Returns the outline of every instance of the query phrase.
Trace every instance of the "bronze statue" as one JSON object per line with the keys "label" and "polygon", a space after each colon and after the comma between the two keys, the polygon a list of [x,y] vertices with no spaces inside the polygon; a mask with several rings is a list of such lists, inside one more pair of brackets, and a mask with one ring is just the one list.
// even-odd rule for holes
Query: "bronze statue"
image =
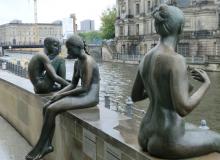
{"label": "bronze statue", "polygon": [[[28,67],[28,71],[29,77],[34,87],[35,93],[42,94],[48,93],[59,90],[69,84],[70,83],[65,80],[66,76],[66,73],[65,60],[62,58],[58,56],[61,46],[59,40],[52,38],[49,37],[44,40],[44,50],[45,54],[37,54],[33,56],[29,63]],[[56,83],[60,84],[60,86],[59,87]]]}
{"label": "bronze statue", "polygon": [[138,137],[139,143],[143,150],[157,157],[169,159],[180,159],[203,155],[213,152],[220,152],[220,136],[219,134],[209,130],[202,130],[198,128],[191,129],[185,122],[183,118],[189,114],[200,102],[210,86],[210,81],[208,75],[202,69],[194,69],[191,73],[192,77],[201,83],[200,88],[191,95],[189,94],[190,90],[190,86],[187,75],[187,67],[183,56],[179,55],[175,51],[179,35],[182,31],[184,24],[184,16],[181,10],[173,6],[161,5],[157,10],[152,13],[155,20],[155,28],[160,37],[159,43],[151,50],[147,53],[139,65],[138,70],[132,92],[132,98],[134,102],[149,98],[150,102],[148,110],[141,124]]}
{"label": "bronze statue", "polygon": [[[54,134],[55,126],[55,117],[59,114],[68,110],[86,108],[96,106],[99,102],[99,93],[100,79],[98,66],[92,57],[88,53],[85,49],[85,46],[82,40],[77,36],[72,36],[66,41],[66,45],[68,52],[68,57],[71,58],[77,59],[74,65],[74,74],[72,79],[72,83],[66,87],[55,94],[49,102],[45,105],[43,113],[44,115],[44,121],[40,137],[37,143],[30,153],[26,156],[26,160],[36,160],[41,159],[45,155],[53,151],[53,147],[51,143]],[[81,86],[77,88],[77,84],[81,78]]]}

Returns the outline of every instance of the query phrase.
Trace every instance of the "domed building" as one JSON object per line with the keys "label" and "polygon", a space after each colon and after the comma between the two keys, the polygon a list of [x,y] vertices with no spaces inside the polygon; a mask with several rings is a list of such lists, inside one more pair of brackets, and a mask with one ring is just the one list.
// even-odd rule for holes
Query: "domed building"
{"label": "domed building", "polygon": [[185,15],[185,24],[184,31],[181,36],[181,39],[178,45],[178,53],[185,56],[189,56],[216,55],[220,55],[220,8],[219,6],[220,0],[134,0],[117,0],[116,6],[117,10],[117,19],[115,25],[116,34],[115,35],[116,47],[118,54],[138,55],[147,53],[158,41],[158,36],[155,32],[154,25],[154,21],[151,15],[152,12],[159,4],[164,3],[171,5],[174,5],[182,9]]}

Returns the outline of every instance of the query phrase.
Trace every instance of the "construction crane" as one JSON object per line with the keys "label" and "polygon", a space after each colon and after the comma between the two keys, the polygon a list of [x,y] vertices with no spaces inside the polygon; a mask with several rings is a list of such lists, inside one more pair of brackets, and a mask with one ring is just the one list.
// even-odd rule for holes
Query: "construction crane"
{"label": "construction crane", "polygon": [[[34,22],[37,23],[38,23],[37,12],[37,0],[33,0],[34,2]],[[27,1],[30,3],[30,0]]]}
{"label": "construction crane", "polygon": [[[33,0],[34,2],[34,28],[33,26],[35,36],[34,37],[34,43],[37,44],[39,43],[39,32],[38,25],[37,10],[37,0]],[[30,3],[30,0],[27,1]]]}
{"label": "construction crane", "polygon": [[37,0],[34,0],[34,17],[35,23],[38,23],[37,14]]}

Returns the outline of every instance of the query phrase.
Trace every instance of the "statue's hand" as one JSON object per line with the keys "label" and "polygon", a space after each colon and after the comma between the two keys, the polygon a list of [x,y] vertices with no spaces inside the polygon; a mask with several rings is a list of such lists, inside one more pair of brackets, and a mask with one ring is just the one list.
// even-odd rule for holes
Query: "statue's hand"
{"label": "statue's hand", "polygon": [[52,102],[59,100],[62,96],[57,94],[58,95],[54,95],[51,99]]}
{"label": "statue's hand", "polygon": [[191,74],[193,78],[194,79],[203,83],[210,83],[210,80],[207,74],[204,70],[200,69],[195,69],[191,71]]}
{"label": "statue's hand", "polygon": [[50,100],[44,104],[45,109],[46,108],[53,102]]}

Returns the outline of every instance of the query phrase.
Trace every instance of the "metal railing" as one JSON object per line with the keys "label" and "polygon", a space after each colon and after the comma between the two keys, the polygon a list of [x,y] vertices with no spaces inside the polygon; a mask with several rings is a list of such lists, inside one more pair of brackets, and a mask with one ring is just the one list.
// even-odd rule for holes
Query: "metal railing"
{"label": "metal railing", "polygon": [[204,64],[207,60],[205,56],[186,56],[185,59],[187,64]]}
{"label": "metal railing", "polygon": [[114,53],[113,55],[113,59],[121,60],[126,61],[140,61],[144,56],[144,54],[124,54]]}
{"label": "metal railing", "polygon": [[202,56],[187,56],[185,57],[186,61],[186,63],[191,64],[220,64],[220,56],[216,55],[204,55]]}
{"label": "metal railing", "polygon": [[125,103],[120,102],[115,100],[107,94],[105,96],[105,108],[107,108],[115,111],[126,115],[131,118],[142,119],[146,113],[146,111],[144,110],[138,109],[137,106],[134,105],[133,102],[130,97],[127,98],[125,102]]}
{"label": "metal railing", "polygon": [[6,60],[4,60],[0,59],[0,68],[3,70],[7,70],[21,77],[27,78],[28,77],[28,73],[27,68],[25,68],[18,64],[15,64]]}
{"label": "metal railing", "polygon": [[[186,60],[186,63],[189,64],[202,64],[200,65],[209,64],[220,64],[220,55],[203,55],[199,56],[184,56]],[[128,54],[114,53],[113,55],[113,59],[125,61],[140,61],[142,58],[143,60],[144,54]]]}

